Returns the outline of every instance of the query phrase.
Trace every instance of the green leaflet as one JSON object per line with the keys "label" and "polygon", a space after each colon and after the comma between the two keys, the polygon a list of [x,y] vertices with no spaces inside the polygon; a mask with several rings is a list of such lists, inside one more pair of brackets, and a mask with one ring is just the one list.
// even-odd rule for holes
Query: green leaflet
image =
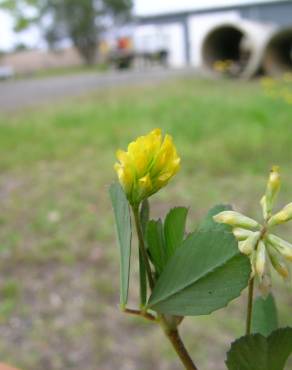
{"label": "green leaflet", "polygon": [[232,343],[231,348],[227,355],[226,365],[229,370],[284,370],[285,363],[292,352],[292,328],[283,328],[275,331],[267,338],[260,334],[256,334],[245,336]]}
{"label": "green leaflet", "polygon": [[115,217],[117,236],[119,246],[120,256],[120,302],[122,306],[126,305],[128,298],[129,277],[130,269],[131,243],[132,232],[131,231],[131,218],[129,206],[127,199],[122,188],[119,183],[115,183],[110,186],[109,192],[111,199]]}
{"label": "green leaflet", "polygon": [[237,247],[237,243],[234,237],[230,232],[220,231],[197,232],[190,235],[176,251],[167,264],[156,284],[148,303],[149,307],[158,312],[182,316],[189,315],[196,315],[209,314],[215,310],[223,307],[230,301],[240,295],[240,292],[246,287],[250,273],[250,264],[248,258],[240,254]]}
{"label": "green leaflet", "polygon": [[228,225],[216,223],[213,219],[213,215],[214,216],[223,211],[232,210],[232,207],[229,205],[217,205],[212,208],[209,211],[206,216],[201,222],[198,227],[196,231],[225,231],[230,231],[233,229]]}
{"label": "green leaflet", "polygon": [[156,220],[150,220],[147,227],[146,236],[148,250],[150,254],[152,262],[158,275],[161,273],[163,269],[166,262],[166,256],[163,229],[162,221],[160,220],[154,221]]}
{"label": "green leaflet", "polygon": [[278,328],[278,323],[277,310],[274,298],[272,294],[269,294],[268,297],[264,298],[260,296],[256,298],[253,306],[252,325],[252,333],[258,333],[263,335],[267,337],[271,333]]}
{"label": "green leaflet", "polygon": [[178,246],[180,246],[183,241],[185,232],[185,226],[188,209],[184,207],[177,207],[170,210],[165,219],[164,226],[164,233],[166,250],[166,254],[167,258],[171,257],[175,251]]}
{"label": "green leaflet", "polygon": [[185,228],[186,218],[188,210],[184,207],[177,207],[170,210],[165,219],[164,225],[161,220],[153,220],[149,221],[146,232],[146,238],[148,249],[152,262],[155,267],[156,272],[158,276],[160,275],[170,257],[174,254],[175,250],[182,244],[185,234]]}

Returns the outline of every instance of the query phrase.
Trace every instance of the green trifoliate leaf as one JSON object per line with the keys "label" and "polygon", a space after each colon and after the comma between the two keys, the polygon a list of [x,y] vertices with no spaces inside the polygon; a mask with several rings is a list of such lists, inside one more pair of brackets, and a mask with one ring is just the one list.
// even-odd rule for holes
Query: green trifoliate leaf
{"label": "green trifoliate leaf", "polygon": [[292,328],[286,328],[278,329],[271,334],[268,338],[269,352],[268,361],[269,367],[268,365],[268,370],[283,370],[287,361],[289,357],[292,353]]}
{"label": "green trifoliate leaf", "polygon": [[279,329],[275,331],[267,338],[260,334],[249,335],[236,340],[232,345],[230,350],[227,354],[226,366],[230,370],[284,370],[285,363],[292,352],[292,328],[286,328],[282,329]]}
{"label": "green trifoliate leaf", "polygon": [[128,298],[129,277],[130,271],[131,240],[132,235],[131,226],[131,217],[130,213],[129,204],[125,195],[124,191],[118,183],[113,183],[110,187],[109,191],[111,199],[115,217],[117,236],[119,246],[120,256],[120,301],[122,306],[126,305]]}
{"label": "green trifoliate leaf", "polygon": [[237,246],[237,242],[232,233],[221,231],[210,231],[206,232],[198,232],[190,235],[176,251],[172,258],[168,262],[156,284],[152,294],[148,303],[149,307],[161,313],[183,316],[190,315],[199,315],[208,314],[227,305],[232,300],[240,295],[240,293],[247,285],[250,274],[250,264],[248,258],[239,253]]}
{"label": "green trifoliate leaf", "polygon": [[277,310],[274,297],[271,293],[265,298],[260,296],[255,299],[253,307],[252,324],[252,333],[258,333],[266,337],[270,335],[272,332],[278,328],[278,319]]}

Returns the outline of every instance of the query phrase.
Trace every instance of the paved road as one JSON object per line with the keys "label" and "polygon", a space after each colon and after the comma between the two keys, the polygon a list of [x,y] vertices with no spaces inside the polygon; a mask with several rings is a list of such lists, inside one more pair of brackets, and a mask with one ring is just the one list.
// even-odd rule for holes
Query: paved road
{"label": "paved road", "polygon": [[154,70],[142,71],[98,73],[89,73],[71,76],[54,77],[48,78],[0,82],[0,111],[11,111],[45,102],[57,100],[63,97],[77,96],[97,89],[104,88],[147,83],[158,83],[164,80],[181,76],[186,76],[195,72],[190,69],[171,70],[153,69]]}

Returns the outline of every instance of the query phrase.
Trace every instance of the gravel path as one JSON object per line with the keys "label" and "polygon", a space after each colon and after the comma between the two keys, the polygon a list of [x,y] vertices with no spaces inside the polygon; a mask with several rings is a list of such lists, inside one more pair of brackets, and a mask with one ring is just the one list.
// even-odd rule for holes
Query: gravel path
{"label": "gravel path", "polygon": [[179,69],[175,70],[169,69],[152,69],[154,70],[142,71],[119,72],[97,73],[88,73],[66,76],[13,81],[0,82],[0,112],[17,110],[17,109],[59,99],[63,97],[77,96],[97,89],[129,85],[148,83],[157,83],[170,78],[189,75],[195,72],[191,69]]}

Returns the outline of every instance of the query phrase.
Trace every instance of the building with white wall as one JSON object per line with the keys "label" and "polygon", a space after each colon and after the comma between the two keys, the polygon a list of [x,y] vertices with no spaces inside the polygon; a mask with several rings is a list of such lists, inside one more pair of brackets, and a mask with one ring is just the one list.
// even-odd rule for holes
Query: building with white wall
{"label": "building with white wall", "polygon": [[[253,0],[208,0],[199,2],[188,0],[181,0],[157,1],[157,8],[152,1],[150,6],[147,7],[147,1],[140,0],[140,5],[136,7],[137,19],[137,23],[134,32],[134,41],[136,49],[140,51],[153,51],[164,48],[168,51],[168,62],[171,67],[182,67],[188,65],[196,67],[202,65],[202,53],[203,43],[210,30],[225,24],[229,24],[240,27],[241,24],[254,24],[255,40],[257,36],[256,33],[263,33],[262,39],[269,34],[269,31],[278,27],[285,27],[292,28],[292,0]],[[292,65],[292,34],[291,36],[291,67]],[[228,44],[228,37],[232,38],[231,33],[224,42]],[[174,5],[170,11],[170,4]],[[263,25],[262,29],[256,25]]]}

